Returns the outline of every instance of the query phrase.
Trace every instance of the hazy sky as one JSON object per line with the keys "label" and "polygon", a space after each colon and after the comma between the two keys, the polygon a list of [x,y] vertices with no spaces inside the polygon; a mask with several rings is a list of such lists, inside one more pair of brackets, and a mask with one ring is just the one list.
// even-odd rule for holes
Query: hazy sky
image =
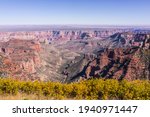
{"label": "hazy sky", "polygon": [[0,0],[0,25],[13,24],[11,25],[18,24],[91,24],[89,25],[96,24],[103,24],[116,25],[114,24],[123,25],[150,25],[150,0]]}

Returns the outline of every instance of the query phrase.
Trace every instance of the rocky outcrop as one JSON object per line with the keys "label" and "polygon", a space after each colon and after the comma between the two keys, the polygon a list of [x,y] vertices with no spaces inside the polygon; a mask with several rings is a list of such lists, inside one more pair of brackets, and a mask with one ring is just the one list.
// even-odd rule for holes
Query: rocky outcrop
{"label": "rocky outcrop", "polygon": [[125,32],[123,33],[117,33],[109,37],[108,40],[110,40],[110,43],[109,48],[114,48],[119,47],[117,48],[128,47],[139,47],[144,48],[142,47],[149,49],[150,47],[150,33],[137,33],[129,32]]}
{"label": "rocky outcrop", "polygon": [[0,42],[0,47],[1,63],[4,64],[0,66],[0,71],[4,71],[7,72],[10,77],[13,77],[21,79],[35,79],[35,78],[31,76],[35,73],[36,73],[36,68],[40,67],[41,65],[41,60],[39,54],[40,50],[41,52],[41,47],[39,42],[31,40],[24,40],[14,39],[7,42],[1,43]]}
{"label": "rocky outcrop", "polygon": [[[118,80],[126,79],[129,80],[142,79],[146,79],[146,78],[150,80],[150,77],[147,73],[150,73],[150,69],[147,67],[146,67],[147,65],[143,59],[142,56],[142,51],[144,51],[144,50],[140,48],[141,49],[134,47],[136,48],[131,48],[125,49],[121,48],[111,49],[106,49],[95,58],[84,66],[84,70],[83,68],[79,73],[78,71],[78,75],[75,75],[73,81],[76,81],[75,78],[80,79],[99,78],[105,78],[107,79],[114,78]],[[150,67],[150,63],[148,63],[149,65]],[[147,75],[149,76],[147,77],[146,77]],[[73,80],[71,79],[70,79],[71,81]]]}
{"label": "rocky outcrop", "polygon": [[[142,74],[143,70],[138,68],[142,68],[144,65],[144,63],[142,63],[141,62],[140,58],[136,57],[135,58],[135,53],[138,54],[138,52],[137,48],[132,48],[128,49],[116,48],[118,49],[106,50],[97,57],[99,58],[97,58],[91,62],[86,71],[86,78],[95,77],[113,78],[119,79],[119,80],[124,78],[129,79],[134,79],[138,78],[136,74],[134,77],[135,71],[140,71],[137,73]],[[139,63],[140,62],[140,64],[138,64],[136,67],[135,63]],[[134,75],[133,73],[134,71]],[[87,74],[88,73],[90,74]]]}
{"label": "rocky outcrop", "polygon": [[[150,39],[148,34],[139,34],[133,35],[132,33],[132,45],[125,47],[107,48],[103,49],[100,51],[93,57],[89,55],[85,55],[85,57],[83,61],[87,60],[86,61],[86,64],[82,68],[80,72],[70,78],[68,76],[68,82],[70,79],[70,82],[74,81],[78,81],[74,79],[76,79],[80,80],[80,79],[99,78],[107,78],[105,79],[114,78],[119,80],[126,79],[130,80],[141,79],[146,79],[150,80]],[[119,39],[125,37],[129,37],[131,36],[127,35],[129,33],[126,33],[126,36],[122,34],[117,34],[112,36],[111,38],[115,38]],[[76,62],[75,65],[71,65],[73,66],[82,65],[78,62]],[[142,45],[134,45],[134,42],[141,44]],[[71,67],[67,69],[69,70],[68,71],[72,68]],[[127,40],[127,38],[123,38],[126,40]],[[86,59],[91,59],[89,60]]]}

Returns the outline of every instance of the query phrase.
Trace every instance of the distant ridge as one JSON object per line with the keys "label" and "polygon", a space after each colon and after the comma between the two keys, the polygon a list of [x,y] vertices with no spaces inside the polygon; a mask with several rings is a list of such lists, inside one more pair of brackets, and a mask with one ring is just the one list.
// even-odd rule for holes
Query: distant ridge
{"label": "distant ridge", "polygon": [[135,30],[139,29],[143,29],[150,30],[150,26],[148,25],[78,25],[72,24],[74,25],[69,24],[71,25],[0,25],[0,32],[9,32],[24,31],[36,31],[51,30],[58,30],[56,29],[62,30],[66,30],[75,29],[73,30],[84,29],[88,30],[95,29],[111,28],[113,29],[115,28],[122,29],[135,29]]}

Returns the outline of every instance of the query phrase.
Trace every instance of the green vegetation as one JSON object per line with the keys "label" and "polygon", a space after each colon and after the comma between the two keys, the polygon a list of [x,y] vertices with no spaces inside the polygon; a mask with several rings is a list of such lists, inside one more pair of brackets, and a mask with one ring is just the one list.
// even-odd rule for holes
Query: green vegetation
{"label": "green vegetation", "polygon": [[[4,97],[16,97],[12,99],[101,99],[122,99],[126,100],[131,99],[136,99],[149,100],[150,98],[150,81],[144,80],[129,81],[123,80],[124,81],[111,80],[95,79],[84,81],[78,82],[80,83],[63,84],[55,82],[40,82],[36,81],[34,82],[28,81],[28,82],[9,79],[0,79],[0,98],[3,99],[10,99]],[[19,96],[19,97],[16,96],[20,95]]]}

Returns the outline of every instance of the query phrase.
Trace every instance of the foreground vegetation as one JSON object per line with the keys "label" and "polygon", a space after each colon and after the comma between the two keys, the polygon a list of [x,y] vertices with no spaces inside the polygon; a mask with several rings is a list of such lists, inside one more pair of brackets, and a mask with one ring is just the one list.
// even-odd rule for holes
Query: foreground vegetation
{"label": "foreground vegetation", "polygon": [[78,83],[65,84],[50,82],[40,82],[36,81],[34,82],[28,81],[28,82],[9,79],[0,79],[0,99],[122,99],[126,100],[131,99],[139,99],[146,100],[150,99],[150,82],[148,81],[137,80],[135,81],[130,81],[130,82],[125,80],[121,81],[114,80],[110,80],[96,79],[92,80],[82,81]]}

